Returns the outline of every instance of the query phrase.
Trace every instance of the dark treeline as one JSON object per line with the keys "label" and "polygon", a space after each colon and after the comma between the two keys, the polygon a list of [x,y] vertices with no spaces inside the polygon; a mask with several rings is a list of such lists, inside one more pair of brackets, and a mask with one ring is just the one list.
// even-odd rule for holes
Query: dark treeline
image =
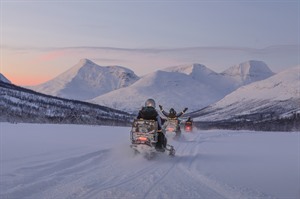
{"label": "dark treeline", "polygon": [[102,125],[125,126],[130,126],[133,116],[125,112],[94,104],[75,100],[71,100],[38,93],[34,91],[6,83],[0,81],[0,113],[1,111],[0,120],[2,122],[7,122],[18,123],[22,122],[29,123],[44,123],[67,124],[85,124]]}
{"label": "dark treeline", "polygon": [[300,131],[300,116],[298,112],[298,114],[294,113],[291,117],[281,118],[276,118],[269,120],[254,121],[248,120],[232,121],[228,121],[206,122],[195,122],[195,126],[200,129],[224,129],[241,130],[245,130],[266,131]]}

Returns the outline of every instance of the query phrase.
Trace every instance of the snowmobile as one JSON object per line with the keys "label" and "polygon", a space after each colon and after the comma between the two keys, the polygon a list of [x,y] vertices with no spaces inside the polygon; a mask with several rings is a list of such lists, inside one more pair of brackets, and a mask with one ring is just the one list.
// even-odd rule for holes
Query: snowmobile
{"label": "snowmobile", "polygon": [[131,143],[130,147],[133,149],[136,154],[141,154],[148,159],[152,159],[155,155],[156,153],[167,152],[170,156],[174,156],[175,154],[175,150],[173,146],[168,144],[166,146],[162,151],[156,149],[156,144],[158,140],[158,132],[157,134],[158,125],[156,121],[155,120],[151,120],[135,119],[133,122],[131,132],[130,131],[131,139]]}
{"label": "snowmobile", "polygon": [[181,131],[180,126],[178,119],[168,118],[167,119],[164,124],[163,127],[164,130],[169,133],[175,133],[176,136],[180,136],[181,135]]}
{"label": "snowmobile", "polygon": [[190,121],[186,121],[184,126],[185,132],[192,132],[193,128],[192,122]]}

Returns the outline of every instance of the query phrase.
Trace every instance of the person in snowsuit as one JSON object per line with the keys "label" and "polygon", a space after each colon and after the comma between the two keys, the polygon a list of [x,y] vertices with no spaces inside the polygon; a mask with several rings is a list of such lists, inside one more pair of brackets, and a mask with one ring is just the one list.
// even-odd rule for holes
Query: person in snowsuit
{"label": "person in snowsuit", "polygon": [[137,119],[153,120],[157,121],[158,127],[158,141],[156,144],[156,149],[160,151],[164,151],[164,148],[166,148],[167,140],[163,132],[162,133],[162,128],[161,119],[158,113],[155,108],[156,106],[155,101],[152,99],[147,99],[145,102],[145,106],[140,110],[138,114]]}
{"label": "person in snowsuit", "polygon": [[189,118],[186,120],[186,123],[191,123],[192,125],[193,121],[191,118],[192,117],[187,117]]}
{"label": "person in snowsuit", "polygon": [[[169,111],[169,113],[168,113],[165,111],[164,111],[162,106],[160,105],[159,104],[160,111],[161,109],[162,114],[168,118],[172,119],[176,119],[178,120],[178,124],[181,122],[177,119],[181,116],[189,109],[187,108],[183,108],[185,109],[181,112],[177,114],[177,112],[173,109],[175,108],[171,108]],[[176,130],[176,131],[179,135],[181,131],[180,129],[180,126],[179,124]]]}
{"label": "person in snowsuit", "polygon": [[192,129],[193,123],[193,119],[192,121],[191,117],[188,117],[188,118],[185,123],[185,130],[187,131],[191,131]]}
{"label": "person in snowsuit", "polygon": [[168,117],[166,118],[176,119],[182,116],[188,109],[189,108],[183,108],[185,109],[181,112],[177,114],[177,112],[173,109],[175,108],[171,108],[169,111],[169,113],[168,113],[165,111],[164,111],[162,106],[160,104],[159,107],[164,116]]}

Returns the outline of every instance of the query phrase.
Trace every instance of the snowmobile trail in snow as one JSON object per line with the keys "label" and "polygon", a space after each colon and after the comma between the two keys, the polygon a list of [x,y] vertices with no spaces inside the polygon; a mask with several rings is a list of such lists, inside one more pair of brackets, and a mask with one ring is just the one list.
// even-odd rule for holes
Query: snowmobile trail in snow
{"label": "snowmobile trail in snow", "polygon": [[[68,138],[62,141],[56,138],[63,134],[66,128],[79,128],[69,125],[48,125],[49,134],[43,134],[43,140],[36,141],[37,147],[23,154],[21,149],[29,148],[26,138],[17,144],[18,150],[9,151],[9,146],[3,142],[2,149],[6,149],[1,158],[0,198],[52,199],[56,198],[83,199],[114,198],[148,199],[157,198],[169,199],[190,198],[238,199],[267,198],[277,198],[254,186],[256,182],[254,177],[253,184],[247,182],[252,176],[244,174],[251,170],[244,166],[250,163],[256,167],[256,154],[249,156],[250,160],[244,157],[244,153],[237,153],[245,147],[246,142],[241,142],[242,138],[246,140],[253,139],[262,140],[259,133],[253,137],[253,133],[233,131],[199,131],[187,134],[183,133],[181,139],[175,139],[171,136],[168,137],[168,143],[172,144],[176,150],[176,155],[172,158],[166,153],[158,153],[153,159],[149,160],[138,154],[136,156],[130,146],[129,132],[131,128],[123,127],[81,127],[85,132],[70,131]],[[30,139],[38,137],[46,126],[40,125],[37,132],[28,127],[31,131],[25,132],[30,144]],[[7,140],[13,140],[19,126],[10,126],[13,130],[6,135],[12,138],[0,137]],[[295,189],[297,183],[296,179],[288,186]],[[291,148],[283,157],[292,152],[295,148]],[[292,136],[289,140],[294,141],[296,134]],[[247,178],[240,179],[238,175],[243,175]],[[291,155],[285,162],[292,160]],[[292,167],[293,171],[297,171],[297,168]],[[273,145],[278,146],[277,140]],[[227,173],[233,171],[232,176]],[[286,194],[291,190],[286,189]],[[270,143],[268,136],[268,148]],[[254,151],[250,147],[248,151]],[[253,170],[254,173],[261,170]],[[291,175],[288,179],[293,179]]]}

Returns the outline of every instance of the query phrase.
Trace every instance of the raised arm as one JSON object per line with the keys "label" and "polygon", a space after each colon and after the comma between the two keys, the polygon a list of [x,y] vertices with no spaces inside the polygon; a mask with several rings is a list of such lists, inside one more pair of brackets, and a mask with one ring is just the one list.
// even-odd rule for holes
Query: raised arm
{"label": "raised arm", "polygon": [[176,115],[176,117],[179,117],[183,115],[188,109],[189,108],[185,108],[184,110]]}
{"label": "raised arm", "polygon": [[160,110],[164,116],[168,117],[170,115],[165,111],[164,111],[162,106],[160,104],[159,106]]}

